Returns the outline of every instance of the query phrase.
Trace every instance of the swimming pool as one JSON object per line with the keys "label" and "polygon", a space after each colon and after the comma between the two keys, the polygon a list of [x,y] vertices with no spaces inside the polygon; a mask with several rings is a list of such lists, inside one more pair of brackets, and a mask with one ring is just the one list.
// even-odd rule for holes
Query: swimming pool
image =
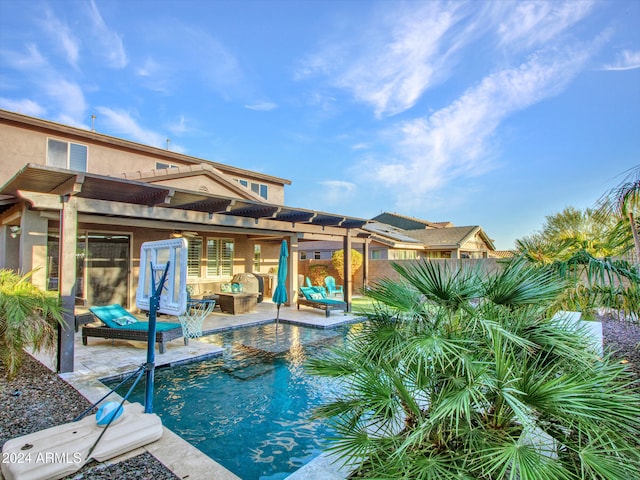
{"label": "swimming pool", "polygon": [[[309,376],[304,370],[304,364],[307,360],[345,342],[349,332],[359,328],[359,324],[346,325],[333,329],[323,330],[284,324],[279,325],[277,333],[273,324],[239,329],[205,337],[205,341],[224,346],[225,350],[222,356],[191,364],[156,370],[155,379],[154,412],[161,417],[164,425],[243,479],[283,479],[320,454],[331,432],[326,424],[317,420],[310,420],[312,410],[330,396],[336,387],[329,379]],[[140,385],[129,400],[144,403],[144,386]],[[127,385],[118,392],[124,395]],[[105,382],[113,386],[118,382]]]}

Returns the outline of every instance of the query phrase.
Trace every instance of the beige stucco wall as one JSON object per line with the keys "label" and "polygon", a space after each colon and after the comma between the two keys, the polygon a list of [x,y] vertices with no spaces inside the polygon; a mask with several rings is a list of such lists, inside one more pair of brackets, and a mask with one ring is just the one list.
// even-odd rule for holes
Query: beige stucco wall
{"label": "beige stucco wall", "polygon": [[[169,155],[164,155],[162,150],[145,148],[145,151],[136,151],[134,143],[128,148],[119,144],[108,137],[88,131],[82,131],[75,135],[60,131],[47,130],[27,125],[16,126],[13,124],[0,122],[0,186],[5,184],[17,171],[29,163],[46,165],[47,145],[48,138],[71,142],[87,146],[87,172],[103,175],[116,175],[135,172],[150,172],[156,168],[156,162],[180,166],[190,166],[194,163]],[[167,182],[176,187],[198,191],[202,185],[209,188],[208,193],[238,197],[237,192],[233,192],[211,180],[207,184],[197,177],[193,179],[184,178]],[[252,177],[250,170],[242,173],[242,178],[268,185],[268,203],[284,204],[284,185],[269,181],[259,177]],[[232,169],[227,172],[222,165],[216,165],[217,169],[227,176],[227,180],[235,181],[240,175]],[[202,163],[208,163],[204,159]]]}
{"label": "beige stucco wall", "polygon": [[0,124],[0,186],[5,183],[21,168],[27,163],[46,164],[46,135],[36,132],[12,127],[8,125]]}

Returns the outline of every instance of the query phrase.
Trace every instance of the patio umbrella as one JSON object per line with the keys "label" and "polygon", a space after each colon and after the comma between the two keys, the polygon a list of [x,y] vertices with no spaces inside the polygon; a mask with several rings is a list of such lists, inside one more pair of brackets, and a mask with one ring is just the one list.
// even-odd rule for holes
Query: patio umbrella
{"label": "patio umbrella", "polygon": [[272,298],[273,302],[277,304],[276,331],[277,330],[279,319],[280,305],[287,302],[287,291],[286,289],[288,249],[286,240],[282,240],[281,249],[279,259],[277,278],[277,285]]}

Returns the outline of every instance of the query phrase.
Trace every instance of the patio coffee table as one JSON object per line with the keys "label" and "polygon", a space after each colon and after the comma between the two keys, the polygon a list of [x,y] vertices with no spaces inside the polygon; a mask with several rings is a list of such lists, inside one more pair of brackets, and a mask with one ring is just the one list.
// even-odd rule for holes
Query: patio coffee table
{"label": "patio coffee table", "polygon": [[237,293],[222,292],[218,293],[218,304],[220,307],[222,312],[236,314],[246,313],[255,310],[257,306],[258,293]]}

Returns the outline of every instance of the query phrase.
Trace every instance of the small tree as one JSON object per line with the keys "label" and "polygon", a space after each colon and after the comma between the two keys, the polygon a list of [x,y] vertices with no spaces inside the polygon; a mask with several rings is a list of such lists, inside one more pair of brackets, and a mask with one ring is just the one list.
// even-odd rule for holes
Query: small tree
{"label": "small tree", "polygon": [[0,270],[0,359],[4,365],[7,377],[11,379],[15,377],[22,363],[25,347],[31,345],[34,351],[42,348],[50,349],[55,346],[57,335],[57,325],[63,323],[62,312],[58,297],[43,291],[30,282],[31,272],[21,276],[10,270]]}
{"label": "small tree", "polygon": [[[343,276],[344,268],[344,250],[338,250],[333,253],[332,258],[332,263],[333,267],[337,270],[338,274],[342,280],[344,280]],[[363,257],[361,253],[351,248],[351,269],[352,273],[356,272],[362,265],[363,261]]]}
{"label": "small tree", "polygon": [[329,273],[329,267],[324,264],[315,264],[309,266],[309,276],[311,281],[313,285],[324,285],[324,279]]}
{"label": "small tree", "polygon": [[638,233],[638,217],[640,214],[640,166],[636,166],[628,171],[626,176],[620,184],[605,194],[599,201],[600,211],[606,214],[611,213],[616,215],[625,222],[632,233],[636,256],[636,261],[640,261],[640,236]]}

